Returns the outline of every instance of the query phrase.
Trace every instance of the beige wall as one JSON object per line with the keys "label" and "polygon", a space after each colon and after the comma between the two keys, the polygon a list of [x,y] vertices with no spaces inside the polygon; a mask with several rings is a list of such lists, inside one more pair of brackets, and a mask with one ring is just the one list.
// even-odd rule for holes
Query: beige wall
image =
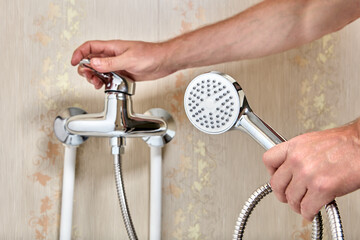
{"label": "beige wall", "polygon": [[[216,0],[168,0],[148,1],[140,0],[127,1],[43,0],[2,0],[0,4],[0,71],[1,75],[0,108],[2,113],[0,129],[1,142],[0,147],[0,239],[54,239],[58,237],[63,156],[63,148],[52,134],[52,123],[56,115],[69,106],[78,106],[89,112],[101,112],[103,107],[103,92],[94,90],[88,83],[77,75],[76,69],[69,65],[72,52],[76,46],[89,39],[135,39],[149,41],[163,40],[205,24],[228,17],[252,5],[256,1]],[[309,131],[322,129],[346,123],[360,116],[359,96],[360,22],[358,21],[338,33],[327,36],[313,43],[285,53],[257,60],[237,62],[180,72],[156,82],[139,83],[134,97],[135,111],[141,113],[152,107],[161,107],[171,112],[177,123],[177,138],[166,147],[164,155],[163,206],[163,239],[230,239],[237,216],[244,202],[254,189],[268,180],[268,175],[261,161],[263,150],[247,136],[239,132],[231,132],[218,136],[208,136],[194,129],[186,118],[182,103],[184,90],[187,84],[194,76],[209,70],[220,70],[236,78],[245,90],[249,101],[255,112],[287,138]],[[73,228],[73,239],[127,239],[116,197],[111,158],[107,139],[93,138],[80,147],[77,164]],[[149,149],[141,140],[129,139],[124,158],[125,180],[131,213],[140,239],[146,239],[148,234],[149,176]],[[251,218],[246,233],[246,239],[301,239],[309,239],[310,225],[284,205],[277,202],[273,195],[263,201]],[[338,199],[347,239],[357,239],[360,234],[358,226],[360,191]]]}

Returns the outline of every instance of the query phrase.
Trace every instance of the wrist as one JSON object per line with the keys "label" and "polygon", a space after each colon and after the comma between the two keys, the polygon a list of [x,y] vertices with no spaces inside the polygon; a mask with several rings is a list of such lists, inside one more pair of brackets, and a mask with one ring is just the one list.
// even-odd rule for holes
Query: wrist
{"label": "wrist", "polygon": [[189,57],[187,51],[188,48],[184,45],[185,41],[182,36],[175,38],[162,43],[165,51],[165,64],[169,70],[170,69],[173,72],[193,67],[192,65],[192,61]]}
{"label": "wrist", "polygon": [[[353,147],[354,145],[355,149],[359,149],[360,145],[360,118],[357,118],[357,119],[353,121],[354,131],[355,131],[354,136]],[[353,181],[356,183],[356,189],[360,189],[360,164],[359,160],[360,160],[358,157],[354,157],[354,160],[357,162],[351,167],[355,170],[354,173]],[[358,153],[357,155],[359,156]]]}
{"label": "wrist", "polygon": [[357,138],[358,142],[360,142],[360,118],[359,118],[355,120],[354,120],[352,124],[354,125],[354,127],[356,135],[355,135]]}

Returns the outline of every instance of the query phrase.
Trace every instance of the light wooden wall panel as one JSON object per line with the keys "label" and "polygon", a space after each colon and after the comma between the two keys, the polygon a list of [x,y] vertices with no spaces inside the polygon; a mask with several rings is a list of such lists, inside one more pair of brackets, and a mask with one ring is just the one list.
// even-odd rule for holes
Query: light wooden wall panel
{"label": "light wooden wall panel", "polygon": [[[190,30],[228,17],[256,3],[257,1],[214,0],[204,1],[200,0],[114,1],[57,0],[15,1],[6,0],[0,2],[0,41],[1,71],[0,108],[2,113],[0,129],[1,142],[0,147],[0,239],[56,239],[58,235],[60,207],[63,149],[52,133],[52,123],[56,115],[69,106],[78,106],[89,112],[99,112],[103,110],[104,93],[96,90],[80,77],[69,63],[73,49],[86,40],[95,39],[129,39],[149,41],[165,40]],[[264,150],[242,132],[230,132],[217,136],[209,136],[194,129],[186,118],[183,108],[183,94],[188,82],[198,74],[211,70],[223,71],[236,78],[243,88],[254,111],[287,138],[306,132],[344,124],[360,116],[358,88],[360,75],[358,60],[360,56],[360,23],[356,22],[340,32],[288,52],[256,60],[236,62],[183,71],[157,81],[139,83],[134,97],[135,111],[141,113],[152,107],[160,107],[170,111],[177,123],[177,136],[164,150],[163,189],[163,239],[230,239],[236,219],[244,202],[254,189],[267,181],[269,177],[261,160]],[[73,239],[127,239],[116,195],[109,145],[107,139],[91,138],[80,148],[77,163],[73,229]],[[140,239],[146,239],[148,234],[149,186],[149,149],[141,140],[128,139],[124,159],[125,180],[131,213]],[[251,217],[246,233],[247,239],[303,239],[310,239],[310,225],[271,195],[263,201]],[[360,211],[358,204],[359,191],[338,199],[347,239],[356,239],[360,234],[357,222]]]}

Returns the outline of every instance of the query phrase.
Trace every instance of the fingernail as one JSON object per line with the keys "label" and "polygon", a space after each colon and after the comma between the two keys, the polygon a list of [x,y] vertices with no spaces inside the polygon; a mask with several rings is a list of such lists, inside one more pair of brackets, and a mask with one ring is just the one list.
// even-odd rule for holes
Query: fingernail
{"label": "fingernail", "polygon": [[92,60],[91,58],[91,65],[97,66],[101,65],[100,61],[101,60],[97,58],[93,58]]}

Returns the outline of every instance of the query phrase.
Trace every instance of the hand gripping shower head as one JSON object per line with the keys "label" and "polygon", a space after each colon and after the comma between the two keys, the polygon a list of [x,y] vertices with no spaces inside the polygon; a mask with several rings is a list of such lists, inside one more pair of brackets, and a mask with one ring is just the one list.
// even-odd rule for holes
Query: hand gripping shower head
{"label": "hand gripping shower head", "polygon": [[225,74],[218,72],[209,72],[198,76],[191,81],[186,90],[184,98],[184,105],[187,116],[194,126],[201,131],[210,134],[220,134],[232,129],[238,129],[248,133],[253,138],[266,149],[268,149],[277,144],[286,140],[277,133],[252,112],[241,86],[231,77]]}
{"label": "hand gripping shower head", "polygon": [[[198,129],[203,132],[210,134],[219,134],[234,129],[238,129],[247,133],[262,146],[267,150],[279,143],[286,141],[285,139],[264,122],[251,110],[241,86],[231,77],[225,74],[218,72],[209,72],[198,76],[190,82],[185,92],[184,99],[184,105],[186,114],[191,123]],[[236,224],[233,239],[242,239],[247,221],[252,211],[260,200],[272,191],[270,184],[267,183],[256,190],[245,204],[240,214]],[[339,213],[335,200],[325,206],[330,224],[332,235],[332,239],[343,239],[343,231]],[[322,220],[320,211],[313,220],[313,226],[312,239],[322,239]]]}

